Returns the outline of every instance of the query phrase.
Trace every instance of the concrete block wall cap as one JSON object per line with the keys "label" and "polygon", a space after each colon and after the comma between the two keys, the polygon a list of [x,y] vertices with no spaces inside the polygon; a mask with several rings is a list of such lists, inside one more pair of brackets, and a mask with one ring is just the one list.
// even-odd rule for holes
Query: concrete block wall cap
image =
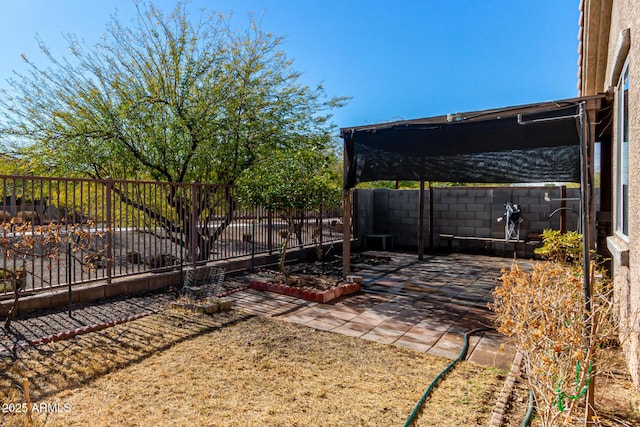
{"label": "concrete block wall cap", "polygon": [[361,284],[363,280],[363,278],[362,276],[354,275],[347,275],[346,277],[346,281],[350,283],[356,283]]}

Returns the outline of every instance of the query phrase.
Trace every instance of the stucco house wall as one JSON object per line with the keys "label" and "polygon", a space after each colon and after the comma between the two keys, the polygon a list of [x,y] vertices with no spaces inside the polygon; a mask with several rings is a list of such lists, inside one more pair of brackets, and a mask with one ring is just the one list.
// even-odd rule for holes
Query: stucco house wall
{"label": "stucco house wall", "polygon": [[[607,238],[607,247],[611,253],[615,298],[619,319],[621,323],[621,337],[627,362],[636,386],[640,390],[640,165],[640,8],[637,0],[582,0],[580,4],[583,15],[580,49],[581,56],[580,83],[581,95],[592,95],[596,92],[603,93],[608,92],[613,96],[612,149],[613,166],[611,195],[613,195],[612,214],[614,221],[612,234]],[[620,68],[628,59],[629,81],[628,101],[629,123],[629,149],[628,164],[629,174],[628,207],[629,212],[627,237],[616,231],[617,200],[616,191],[616,177],[619,166],[616,157],[619,128],[617,123],[620,116],[616,88],[619,79]],[[596,48],[596,40],[600,42],[607,50]]]}

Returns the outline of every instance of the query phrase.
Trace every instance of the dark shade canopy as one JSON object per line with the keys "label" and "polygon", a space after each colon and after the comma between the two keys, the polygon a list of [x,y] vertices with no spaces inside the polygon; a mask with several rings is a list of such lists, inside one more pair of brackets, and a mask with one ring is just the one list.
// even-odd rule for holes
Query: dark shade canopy
{"label": "dark shade canopy", "polygon": [[583,98],[550,102],[413,120],[341,129],[341,136],[344,140],[345,170],[344,188],[352,188],[360,182],[383,180],[416,180],[450,182],[497,183],[580,182],[580,142],[579,105]]}

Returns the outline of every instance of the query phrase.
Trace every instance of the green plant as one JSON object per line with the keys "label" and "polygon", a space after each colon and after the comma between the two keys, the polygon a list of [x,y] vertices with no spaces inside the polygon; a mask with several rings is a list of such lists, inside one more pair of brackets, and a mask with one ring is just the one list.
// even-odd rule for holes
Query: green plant
{"label": "green plant", "polygon": [[[335,183],[332,170],[327,167],[329,159],[320,152],[313,150],[279,150],[257,162],[257,167],[244,173],[238,181],[238,198],[241,203],[250,206],[261,206],[279,214],[286,224],[286,229],[281,231],[280,271],[288,277],[288,272],[285,266],[285,259],[290,238],[299,232],[299,225],[296,221],[298,211],[314,210],[322,206],[334,206],[338,204],[340,192]],[[318,245],[318,239],[313,239]]]}
{"label": "green plant", "polygon": [[541,235],[544,244],[540,248],[536,248],[534,252],[546,260],[563,263],[567,262],[572,263],[579,263],[582,258],[583,247],[582,240],[582,234],[571,231],[563,233],[558,230],[545,229]]}

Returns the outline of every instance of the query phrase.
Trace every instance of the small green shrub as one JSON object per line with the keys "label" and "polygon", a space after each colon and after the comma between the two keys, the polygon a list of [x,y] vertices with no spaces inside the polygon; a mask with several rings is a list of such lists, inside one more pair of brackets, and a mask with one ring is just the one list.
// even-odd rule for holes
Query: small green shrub
{"label": "small green shrub", "polygon": [[563,233],[558,230],[546,229],[541,235],[544,244],[539,248],[535,248],[535,253],[539,255],[546,260],[562,263],[580,263],[582,259],[583,249],[582,238],[582,234],[571,231]]}

